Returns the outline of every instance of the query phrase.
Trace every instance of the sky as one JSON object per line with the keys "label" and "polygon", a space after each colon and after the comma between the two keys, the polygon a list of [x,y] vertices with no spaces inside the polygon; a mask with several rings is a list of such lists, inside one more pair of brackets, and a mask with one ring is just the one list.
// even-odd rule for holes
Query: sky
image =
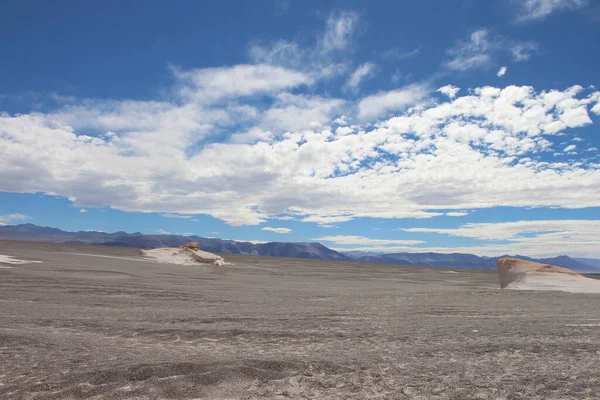
{"label": "sky", "polygon": [[32,223],[64,229],[183,234],[251,241],[319,242],[333,249],[384,252],[460,252],[484,255],[575,256],[600,258],[600,57],[600,3],[591,0],[315,1],[270,0],[244,1],[106,1],[100,2],[3,0],[0,11],[0,224]]}

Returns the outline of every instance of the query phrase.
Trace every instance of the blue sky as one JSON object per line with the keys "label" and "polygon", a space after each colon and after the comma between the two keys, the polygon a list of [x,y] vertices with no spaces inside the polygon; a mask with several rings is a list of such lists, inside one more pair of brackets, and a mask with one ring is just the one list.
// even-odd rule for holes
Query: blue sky
{"label": "blue sky", "polygon": [[254,241],[319,241],[332,248],[380,251],[457,251],[488,255],[504,254],[600,256],[600,136],[600,101],[597,44],[600,40],[600,5],[584,0],[416,1],[412,2],[304,1],[174,2],[151,1],[61,2],[61,8],[47,2],[3,1],[0,12],[0,225],[28,222],[66,229],[188,234]]}

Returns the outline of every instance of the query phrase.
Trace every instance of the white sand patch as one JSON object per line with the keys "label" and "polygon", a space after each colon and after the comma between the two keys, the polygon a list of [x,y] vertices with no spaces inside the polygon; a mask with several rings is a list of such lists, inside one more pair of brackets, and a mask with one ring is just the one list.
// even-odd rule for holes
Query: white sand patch
{"label": "white sand patch", "polygon": [[[0,254],[0,263],[10,264],[17,265],[35,263],[41,263],[41,261],[31,260],[24,260],[18,259],[14,257]],[[11,268],[9,267],[3,267],[6,268]]]}
{"label": "white sand patch", "polygon": [[549,290],[576,293],[600,293],[600,280],[585,277],[566,268],[509,258],[497,260],[497,270],[499,275],[501,288],[505,289],[520,290]]}
{"label": "white sand patch", "polygon": [[192,248],[184,246],[180,248],[161,248],[149,250],[144,250],[140,251],[141,254],[154,260],[161,263],[168,263],[182,265],[187,265],[210,264],[218,266],[222,266],[226,264],[223,258],[215,254],[203,251],[196,248]]}
{"label": "white sand patch", "polygon": [[561,274],[553,274],[530,272],[526,272],[520,276],[518,280],[510,284],[507,288],[515,290],[551,290],[575,293],[600,293],[600,282],[597,280],[580,276],[572,276]]}

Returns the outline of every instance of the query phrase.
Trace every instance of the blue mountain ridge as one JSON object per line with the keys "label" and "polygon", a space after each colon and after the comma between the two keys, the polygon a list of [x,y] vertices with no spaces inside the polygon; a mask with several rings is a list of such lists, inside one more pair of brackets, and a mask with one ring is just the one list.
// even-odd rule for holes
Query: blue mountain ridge
{"label": "blue mountain ridge", "polygon": [[[194,236],[141,234],[140,232],[128,233],[122,231],[111,233],[92,231],[69,232],[50,227],[43,227],[32,224],[0,225],[0,240],[17,240],[128,247],[147,249],[163,247],[176,247],[191,241],[198,241],[203,250],[215,253],[225,253],[327,260],[352,261],[372,263],[456,268],[495,269],[497,259],[504,257],[514,257],[568,268],[575,271],[600,272],[600,262],[594,264],[595,259],[576,259],[563,255],[551,258],[533,258],[519,255],[513,256],[507,255],[499,257],[484,257],[471,254],[454,253],[448,254],[426,252],[424,253],[378,253],[354,251],[338,252],[316,242],[297,243],[293,242],[283,242],[255,243]],[[590,260],[589,264],[583,260]]]}

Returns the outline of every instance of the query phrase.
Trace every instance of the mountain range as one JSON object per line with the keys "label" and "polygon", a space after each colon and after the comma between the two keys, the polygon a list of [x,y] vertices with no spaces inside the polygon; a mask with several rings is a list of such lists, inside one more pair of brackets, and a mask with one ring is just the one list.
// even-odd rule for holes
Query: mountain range
{"label": "mountain range", "polygon": [[304,242],[300,243],[284,242],[255,243],[194,236],[166,235],[151,235],[139,233],[127,233],[122,231],[111,233],[95,231],[86,231],[70,232],[50,227],[43,227],[32,224],[0,225],[0,240],[18,240],[129,247],[144,249],[164,247],[176,247],[191,241],[198,241],[203,250],[215,253],[229,253],[253,255],[362,262],[459,268],[495,269],[497,259],[503,257],[513,257],[560,266],[577,271],[600,271],[600,260],[585,258],[576,259],[563,255],[558,257],[537,259],[524,256],[481,257],[472,254],[412,253],[382,253],[354,251],[338,252],[316,242]]}

